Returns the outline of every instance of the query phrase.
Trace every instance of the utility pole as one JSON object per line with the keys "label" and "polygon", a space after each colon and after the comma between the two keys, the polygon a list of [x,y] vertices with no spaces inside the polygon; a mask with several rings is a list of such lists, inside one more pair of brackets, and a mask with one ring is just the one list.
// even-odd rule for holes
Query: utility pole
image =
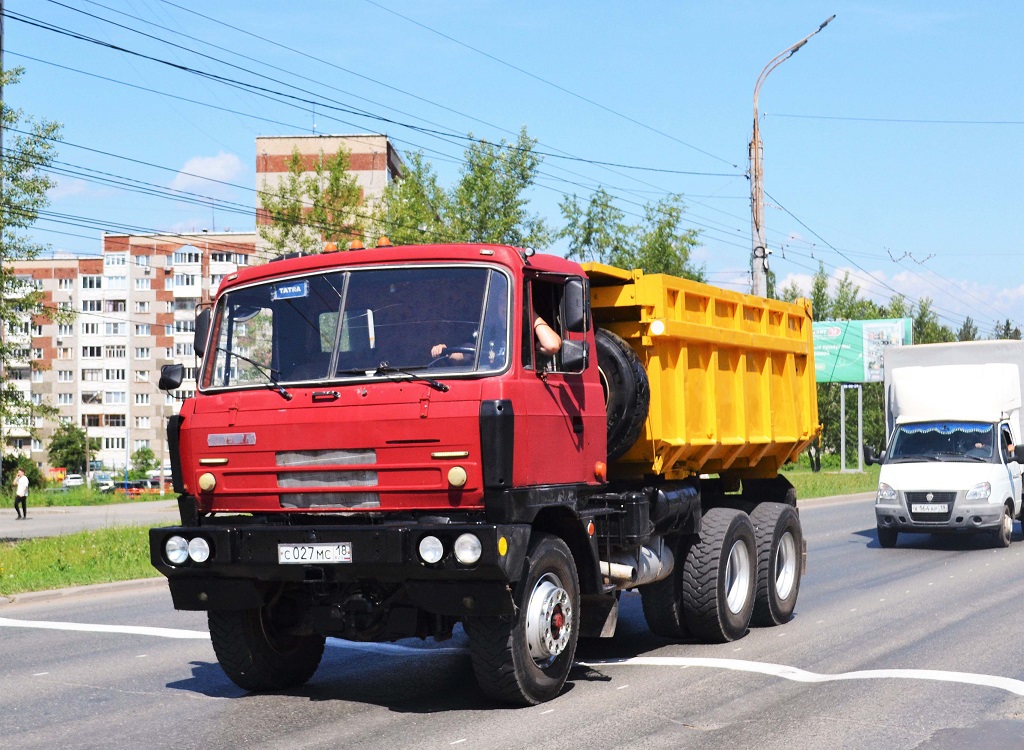
{"label": "utility pole", "polygon": [[[5,105],[3,95],[3,74],[4,70],[3,61],[4,39],[4,0],[0,0],[0,201],[4,200],[5,192],[4,187],[5,169],[3,157],[3,138]],[[3,434],[4,398],[5,389],[3,366],[3,361],[0,357],[0,487],[2,487],[3,476],[2,471],[2,459],[6,452],[5,438]],[[0,239],[0,267],[2,267],[5,261],[2,236]],[[0,346],[3,342],[6,322],[0,319]]]}
{"label": "utility pole", "polygon": [[827,26],[836,16],[832,15],[821,24],[816,30],[774,57],[760,73],[755,86],[753,98],[753,133],[749,148],[751,192],[752,246],[751,264],[752,280],[751,293],[758,296],[767,296],[767,261],[768,253],[764,219],[763,156],[763,146],[760,135],[759,124],[758,99],[761,87],[769,74],[783,62],[794,54],[811,38]]}

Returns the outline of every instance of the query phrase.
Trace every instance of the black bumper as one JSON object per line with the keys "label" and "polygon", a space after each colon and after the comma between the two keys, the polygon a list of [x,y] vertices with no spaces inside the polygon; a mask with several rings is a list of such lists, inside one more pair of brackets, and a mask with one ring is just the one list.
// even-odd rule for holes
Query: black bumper
{"label": "black bumper", "polygon": [[[175,608],[188,610],[235,609],[261,606],[265,584],[290,583],[316,591],[354,583],[402,587],[410,602],[430,613],[448,615],[512,613],[510,585],[520,577],[531,530],[526,524],[450,524],[302,526],[252,524],[232,526],[167,527],[150,529],[151,563],[169,580]],[[285,564],[278,561],[278,545],[332,544],[351,543],[351,562],[322,564]],[[177,535],[189,540],[200,536],[210,544],[211,554],[207,562],[173,565],[165,558],[164,547],[167,538]],[[470,567],[457,562],[453,552],[454,541],[464,532],[478,536],[483,550],[480,560]],[[418,558],[419,541],[428,534],[441,539],[446,553],[440,562],[430,566]]]}

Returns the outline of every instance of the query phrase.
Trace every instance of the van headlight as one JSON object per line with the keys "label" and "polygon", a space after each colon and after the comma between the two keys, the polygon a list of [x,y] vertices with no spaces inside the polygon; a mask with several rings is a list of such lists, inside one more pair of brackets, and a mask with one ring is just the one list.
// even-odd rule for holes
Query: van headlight
{"label": "van headlight", "polygon": [[896,490],[886,483],[879,482],[876,499],[876,504],[894,503],[898,500],[898,496]]}
{"label": "van headlight", "polygon": [[983,482],[976,485],[969,490],[966,495],[965,500],[972,501],[987,500],[991,495],[991,486],[989,482]]}

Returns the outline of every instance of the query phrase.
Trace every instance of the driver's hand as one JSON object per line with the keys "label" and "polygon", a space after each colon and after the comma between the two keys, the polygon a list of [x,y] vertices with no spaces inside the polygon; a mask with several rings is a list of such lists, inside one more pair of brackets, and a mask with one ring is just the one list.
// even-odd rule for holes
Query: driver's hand
{"label": "driver's hand", "polygon": [[435,358],[442,356],[442,355],[447,348],[446,344],[441,343],[434,346],[431,350],[431,356]]}

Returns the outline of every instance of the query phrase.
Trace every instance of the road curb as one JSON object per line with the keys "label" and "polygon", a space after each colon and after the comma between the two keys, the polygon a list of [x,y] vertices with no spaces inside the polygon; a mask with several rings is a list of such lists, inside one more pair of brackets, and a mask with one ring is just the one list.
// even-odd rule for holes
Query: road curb
{"label": "road curb", "polygon": [[157,577],[71,587],[66,588],[14,594],[7,596],[0,596],[0,607],[15,604],[37,603],[58,600],[80,596],[106,593],[129,592],[133,590],[144,590],[166,585],[166,577]]}

